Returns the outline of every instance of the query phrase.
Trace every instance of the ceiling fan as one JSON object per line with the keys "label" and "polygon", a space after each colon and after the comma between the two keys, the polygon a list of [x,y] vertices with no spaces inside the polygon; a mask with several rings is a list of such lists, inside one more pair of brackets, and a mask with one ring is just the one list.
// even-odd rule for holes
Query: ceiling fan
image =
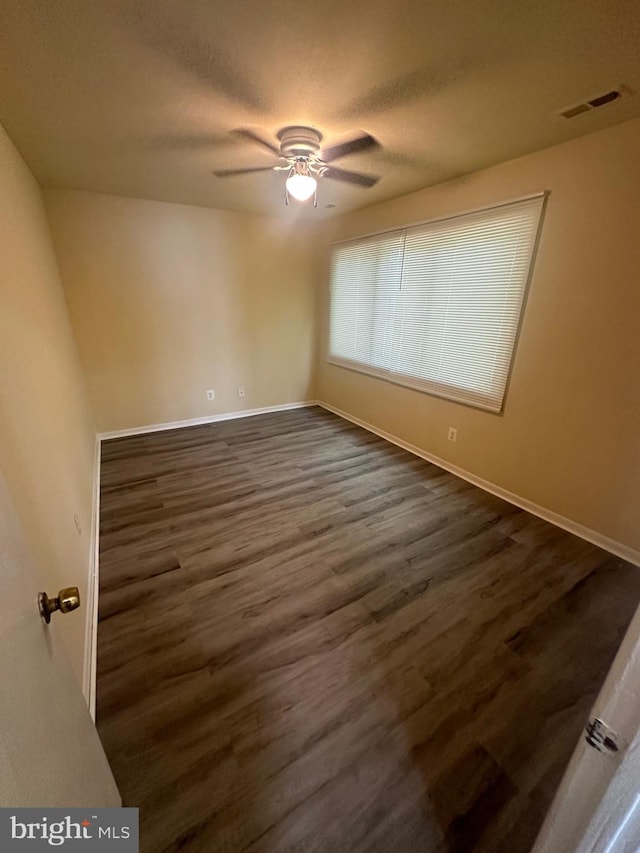
{"label": "ceiling fan", "polygon": [[333,161],[348,155],[379,147],[377,140],[368,134],[364,133],[350,140],[321,150],[322,135],[317,129],[301,126],[288,126],[278,132],[279,147],[250,129],[243,128],[236,130],[234,134],[262,146],[278,157],[280,162],[272,166],[266,166],[232,169],[215,170],[212,174],[222,178],[250,173],[275,170],[289,173],[285,185],[285,203],[289,204],[289,196],[299,201],[306,201],[312,197],[316,206],[317,176],[349,183],[366,188],[374,186],[380,177],[342,169],[330,165]]}

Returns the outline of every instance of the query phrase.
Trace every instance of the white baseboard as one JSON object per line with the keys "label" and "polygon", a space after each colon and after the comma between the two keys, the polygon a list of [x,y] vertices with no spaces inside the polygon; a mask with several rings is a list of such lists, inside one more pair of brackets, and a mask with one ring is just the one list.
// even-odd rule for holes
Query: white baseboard
{"label": "white baseboard", "polygon": [[250,417],[265,414],[296,409],[318,405],[318,401],[301,401],[254,409],[236,411],[171,422],[148,425],[126,429],[103,432],[98,434],[98,440],[103,441],[115,438],[139,435],[160,431],[169,430],[218,422],[232,419]]}
{"label": "white baseboard", "polygon": [[92,717],[95,722],[96,698],[97,639],[98,617],[99,563],[100,464],[101,460],[101,442],[97,436],[95,445],[92,510],[89,565],[87,581],[83,678],[83,693]]}
{"label": "white baseboard", "polygon": [[521,508],[631,563],[640,566],[640,551],[618,542],[559,514],[504,489],[459,467],[366,422],[323,401],[319,401],[318,405],[346,420],[351,422],[406,450],[411,453],[432,463],[500,498]]}

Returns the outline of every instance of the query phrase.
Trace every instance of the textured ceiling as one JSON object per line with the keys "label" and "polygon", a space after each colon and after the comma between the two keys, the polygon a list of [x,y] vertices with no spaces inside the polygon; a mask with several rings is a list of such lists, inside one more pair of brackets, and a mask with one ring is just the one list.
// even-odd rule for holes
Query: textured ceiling
{"label": "textured ceiling", "polygon": [[[222,208],[282,212],[284,176],[270,172],[223,179],[212,176],[212,169],[270,165],[270,153],[229,132],[247,126],[272,138],[283,125],[308,124],[320,129],[329,145],[365,130],[377,138],[383,148],[343,158],[336,165],[382,176],[375,188],[365,189],[325,180],[319,185],[319,209],[305,211],[310,216],[345,211],[387,199],[611,125],[640,113],[640,7],[636,0],[381,0],[315,3],[285,0],[2,0],[0,7],[0,119],[42,184]],[[569,121],[559,116],[558,110],[622,84],[631,92],[612,104]]]}

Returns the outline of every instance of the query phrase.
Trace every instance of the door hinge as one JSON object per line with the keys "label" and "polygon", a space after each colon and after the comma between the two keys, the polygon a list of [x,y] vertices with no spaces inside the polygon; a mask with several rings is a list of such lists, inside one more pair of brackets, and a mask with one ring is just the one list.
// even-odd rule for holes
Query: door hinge
{"label": "door hinge", "polygon": [[585,728],[585,738],[588,744],[600,752],[606,754],[615,755],[622,751],[625,747],[626,743],[623,738],[600,719],[594,716],[588,723]]}

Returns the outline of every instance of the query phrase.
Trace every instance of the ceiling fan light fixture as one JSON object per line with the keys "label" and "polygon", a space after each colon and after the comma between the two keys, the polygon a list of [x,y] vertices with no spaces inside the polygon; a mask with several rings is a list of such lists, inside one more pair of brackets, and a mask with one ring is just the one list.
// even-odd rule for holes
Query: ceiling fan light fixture
{"label": "ceiling fan light fixture", "polygon": [[362,133],[354,138],[321,151],[322,134],[315,128],[299,126],[286,126],[278,132],[279,149],[262,135],[248,128],[240,128],[233,132],[238,136],[259,145],[279,157],[275,165],[213,170],[213,174],[221,178],[273,170],[280,173],[287,173],[284,196],[285,205],[289,204],[290,197],[303,204],[313,198],[313,206],[317,208],[317,187],[319,178],[340,181],[365,188],[373,187],[380,178],[376,176],[339,168],[331,165],[334,161],[347,155],[381,147],[375,138],[366,133]]}
{"label": "ceiling fan light fixture", "polygon": [[311,198],[315,193],[317,186],[317,181],[306,171],[298,171],[297,169],[286,179],[286,188],[289,195],[298,201],[303,202]]}

